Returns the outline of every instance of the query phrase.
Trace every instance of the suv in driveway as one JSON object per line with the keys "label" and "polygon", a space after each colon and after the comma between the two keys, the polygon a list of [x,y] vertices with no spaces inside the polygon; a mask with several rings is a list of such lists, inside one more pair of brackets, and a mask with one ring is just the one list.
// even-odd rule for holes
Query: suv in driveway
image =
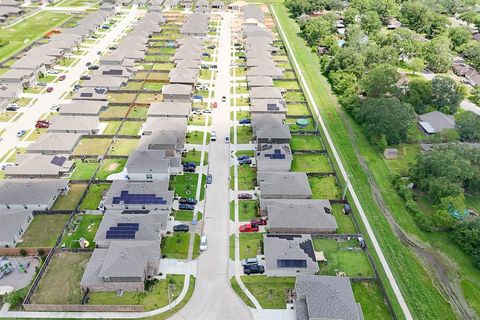
{"label": "suv in driveway", "polygon": [[246,275],[255,274],[262,274],[266,271],[265,270],[264,266],[256,264],[257,265],[250,265],[244,266],[244,272]]}
{"label": "suv in driveway", "polygon": [[194,205],[188,204],[179,204],[179,210],[194,210]]}
{"label": "suv in driveway", "polygon": [[252,199],[253,197],[253,195],[246,193],[240,193],[242,194],[238,194],[238,199]]}
{"label": "suv in driveway", "polygon": [[259,230],[259,229],[258,225],[252,224],[250,222],[239,227],[239,232],[258,232]]}
{"label": "suv in driveway", "polygon": [[185,224],[178,224],[180,225],[176,225],[173,227],[173,231],[176,232],[188,232],[189,230],[189,226]]}
{"label": "suv in driveway", "polygon": [[183,197],[179,199],[179,203],[182,204],[186,204],[195,205],[197,202],[197,200],[193,198],[187,198]]}
{"label": "suv in driveway", "polygon": [[246,258],[241,261],[242,266],[243,266],[258,265],[258,259],[256,258]]}

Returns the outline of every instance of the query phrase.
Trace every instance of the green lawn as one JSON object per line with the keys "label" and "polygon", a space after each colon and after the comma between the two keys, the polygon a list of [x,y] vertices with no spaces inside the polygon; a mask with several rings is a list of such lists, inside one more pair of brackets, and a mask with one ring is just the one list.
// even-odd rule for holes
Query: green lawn
{"label": "green lawn", "polygon": [[343,209],[344,205],[340,204],[336,203],[338,204],[332,204],[332,213],[336,220],[338,226],[337,233],[342,234],[353,234],[357,233],[352,217],[343,213]]}
{"label": "green lawn", "polygon": [[86,138],[88,139],[83,138],[78,145],[74,151],[72,155],[93,156],[103,155],[107,150],[112,140],[108,138]]}
{"label": "green lawn", "polygon": [[[196,192],[199,174],[191,173],[186,173],[179,175],[172,175],[170,178],[170,187],[175,188],[175,194],[180,197],[185,197],[196,198]],[[203,175],[202,180],[203,185],[201,189],[201,194],[200,199],[202,200],[204,196],[205,175]]]}
{"label": "green lawn", "polygon": [[179,259],[186,259],[188,254],[188,250],[190,237],[190,233],[178,233],[178,232],[166,237],[162,238],[161,246],[161,250],[162,256],[165,256],[166,258]]}
{"label": "green lawn", "polygon": [[2,40],[9,42],[6,45],[0,48],[0,60],[3,60],[13,55],[33,42],[40,38],[51,29],[62,24],[74,16],[64,13],[49,11],[42,11],[26,19],[12,27],[8,27],[2,30]]}
{"label": "green lawn", "polygon": [[[255,257],[259,254],[262,254],[263,250],[261,247],[263,239],[263,233],[239,233],[240,245],[240,259],[243,259],[251,257]],[[230,257],[233,261],[235,252],[234,251],[234,236],[233,233],[230,237]]]}
{"label": "green lawn", "polygon": [[247,288],[255,297],[264,309],[285,309],[287,300],[288,294],[295,287],[295,277],[268,277],[263,275],[261,276],[241,276],[242,281]]}
{"label": "green lawn", "polygon": [[122,171],[127,161],[127,159],[104,159],[101,164],[100,168],[95,178],[99,180],[106,180],[109,175],[120,172]]}
{"label": "green lawn", "polygon": [[360,304],[362,308],[362,312],[365,320],[388,319],[392,319],[385,300],[381,291],[377,284],[373,282],[352,282],[352,288],[354,293],[355,301]]}
{"label": "green lawn", "polygon": [[134,121],[126,121],[122,126],[119,132],[119,135],[138,135],[139,132],[142,126],[142,122]]}
{"label": "green lawn", "polygon": [[104,130],[102,134],[105,135],[115,135],[120,127],[121,125],[121,121],[108,121],[107,125]]}
{"label": "green lawn", "polygon": [[[175,220],[180,221],[192,221],[193,219],[193,215],[194,211],[192,210],[177,210],[172,212],[174,214]],[[202,218],[202,214],[203,213],[199,212],[197,214],[197,221],[200,221]]]}
{"label": "green lawn", "polygon": [[[198,165],[200,164],[201,152],[199,151],[193,150],[191,150],[187,152],[186,151],[185,155],[182,155],[182,163],[189,162],[194,162]],[[206,151],[204,154],[204,165],[207,165],[208,163],[208,154]]]}
{"label": "green lawn", "polygon": [[312,172],[329,173],[333,172],[332,168],[330,165],[328,157],[326,154],[295,154],[293,158],[291,171],[300,172]]}
{"label": "green lawn", "polygon": [[22,242],[18,243],[17,247],[53,247],[63,228],[65,224],[69,217],[69,214],[55,214],[51,215],[36,215],[25,233],[22,238]]}
{"label": "green lawn", "polygon": [[[252,127],[250,126],[245,126],[241,125],[243,126],[237,126],[237,143],[240,144],[246,144],[250,143],[253,139],[253,134]],[[230,128],[230,138],[232,142],[234,141],[233,132],[234,134],[233,128]]]}
{"label": "green lawn", "polygon": [[136,149],[139,141],[139,139],[116,139],[116,140],[112,145],[108,153],[110,155],[118,155],[127,156],[133,151]]}
{"label": "green lawn", "polygon": [[93,175],[94,175],[95,171],[99,165],[99,163],[97,162],[82,162],[84,161],[77,159],[79,160],[75,160],[75,168],[70,178],[72,180],[90,180]]}
{"label": "green lawn", "polygon": [[231,277],[230,279],[230,283],[232,288],[235,292],[242,300],[246,305],[252,308],[256,307],[254,305],[248,297],[243,291],[240,287],[235,277]]}
{"label": "green lawn", "polygon": [[200,242],[201,238],[199,234],[195,233],[194,245],[193,248],[192,259],[197,259],[200,254]]}
{"label": "green lawn", "polygon": [[[418,144],[412,145],[404,144],[406,145],[401,145],[396,147],[399,153],[399,158],[392,160],[384,160],[386,164],[392,172],[399,174],[403,176],[407,176],[409,167],[416,162],[416,156],[420,153],[420,148]],[[383,157],[383,153],[381,156]]]}
{"label": "green lawn", "polygon": [[[248,111],[238,111],[237,110],[236,115],[237,120],[246,119],[251,119],[251,113]],[[234,120],[234,111],[231,111],[230,114],[230,119],[233,120]]]}
{"label": "green lawn", "polygon": [[[190,115],[188,119],[188,125],[203,126],[206,124],[206,116],[202,115]],[[209,124],[210,126],[212,117],[209,117]]]}
{"label": "green lawn", "polygon": [[100,114],[100,118],[121,118],[125,117],[128,111],[129,107],[123,106],[111,106],[106,110],[101,113]]}
{"label": "green lawn", "polygon": [[185,276],[183,275],[167,275],[165,279],[152,281],[146,284],[146,292],[125,292],[119,297],[115,291],[105,292],[91,292],[90,297],[89,304],[94,305],[142,305],[146,311],[157,309],[168,305],[169,302],[168,293],[170,293],[171,301],[174,301],[180,294],[183,288]]}
{"label": "green lawn", "polygon": [[[258,201],[256,200],[239,200],[239,221],[249,221],[254,218],[259,216],[258,211]],[[234,213],[235,215],[234,208],[234,201],[230,201],[230,218],[233,222],[234,220]]]}
{"label": "green lawn", "polygon": [[[254,182],[256,179],[256,172],[253,168],[248,165],[239,165],[238,168],[238,190],[253,190],[255,186]],[[231,180],[230,178],[230,183],[232,190],[234,187],[234,181],[233,176],[234,178],[234,168],[232,165],[230,174]]]}
{"label": "green lawn", "polygon": [[364,251],[360,248],[356,239],[353,239],[349,241],[336,241],[332,239],[322,238],[317,238],[312,240],[316,251],[323,251],[327,262],[319,262],[320,274],[325,275],[336,275],[337,272],[345,272],[346,276],[353,277],[357,276],[364,277],[374,277],[374,272],[370,265],[367,257]]}
{"label": "green lawn", "polygon": [[[186,133],[186,143],[189,144],[202,144],[203,142],[204,132],[200,131],[191,131]],[[210,133],[207,133],[206,143],[208,144],[210,139]]]}
{"label": "green lawn", "polygon": [[330,175],[328,176],[322,176],[324,177],[316,176],[312,176],[308,178],[312,192],[312,198],[316,199],[339,200],[342,196],[342,192],[339,187],[336,180],[335,176]]}
{"label": "green lawn", "polygon": [[89,242],[89,248],[94,248],[95,246],[94,241],[93,241],[99,225],[103,219],[103,215],[81,214],[77,214],[74,218],[68,231],[66,235],[62,240],[64,245],[68,248],[79,248],[80,246],[78,239],[83,238]]}
{"label": "green lawn", "polygon": [[292,135],[292,137],[290,141],[290,144],[292,151],[309,150],[319,151],[324,149],[323,145],[318,136],[314,135]]}
{"label": "green lawn", "polygon": [[102,193],[110,187],[110,184],[92,184],[89,188],[85,197],[80,207],[81,210],[95,210],[97,209],[102,197]]}
{"label": "green lawn", "polygon": [[30,133],[25,139],[25,141],[36,141],[43,133],[47,131],[47,129],[45,128],[34,128],[36,129],[32,129]]}
{"label": "green lawn", "polygon": [[148,90],[158,92],[160,93],[164,85],[164,83],[152,82],[148,82],[144,84],[143,88],[144,90]]}
{"label": "green lawn", "polygon": [[12,111],[7,111],[0,113],[0,122],[7,122],[9,121],[17,115],[19,113]]}
{"label": "green lawn", "polygon": [[66,210],[73,211],[78,204],[86,188],[86,184],[71,184],[68,193],[65,195],[60,195],[55,202],[51,209],[54,210]]}

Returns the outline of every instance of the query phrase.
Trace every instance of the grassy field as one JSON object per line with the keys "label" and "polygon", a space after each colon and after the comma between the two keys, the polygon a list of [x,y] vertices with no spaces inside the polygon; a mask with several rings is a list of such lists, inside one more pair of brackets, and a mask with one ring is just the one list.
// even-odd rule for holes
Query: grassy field
{"label": "grassy field", "polygon": [[63,238],[63,242],[67,248],[79,248],[80,246],[78,240],[83,237],[85,239],[90,243],[89,247],[94,249],[95,245],[93,241],[99,225],[103,218],[103,215],[77,214],[73,220],[72,229],[68,231],[67,235]]}
{"label": "grassy field", "polygon": [[[251,119],[251,113],[248,111],[238,111],[237,110],[236,115],[237,120],[246,119]],[[230,119],[233,120],[234,118],[234,111],[231,111],[230,114]]]}
{"label": "grassy field", "polygon": [[324,150],[324,149],[323,145],[318,136],[312,135],[292,135],[292,137],[290,141],[290,144],[292,151],[307,150],[313,150],[317,151]]}
{"label": "grassy field", "polygon": [[75,253],[61,252],[54,257],[50,263],[44,275],[32,297],[32,303],[45,304],[80,304],[82,296],[82,292],[80,286],[80,282],[87,263],[92,253]]}
{"label": "grassy field", "polygon": [[100,114],[100,118],[121,118],[125,117],[128,111],[129,107],[117,106],[112,106],[107,109]]}
{"label": "grassy field", "polygon": [[[239,221],[249,221],[254,218],[258,216],[258,204],[257,200],[239,200]],[[234,201],[230,201],[230,218],[233,222],[234,220]]]}
{"label": "grassy field", "polygon": [[[200,164],[201,152],[196,150],[191,150],[182,155],[182,163],[190,162],[194,162],[198,165]],[[208,154],[209,153],[205,152],[204,157],[204,165],[207,165],[208,163]]]}
{"label": "grassy field", "polygon": [[242,300],[246,305],[252,308],[256,307],[254,305],[240,287],[235,277],[231,277],[233,278],[230,278],[230,283],[232,288],[235,292]]}
{"label": "grassy field", "polygon": [[330,165],[327,155],[323,154],[295,154],[293,158],[291,170],[298,172],[312,172],[329,173],[333,171]]}
{"label": "grassy field", "polygon": [[104,159],[101,164],[100,168],[95,178],[99,180],[106,180],[109,175],[120,172],[122,171],[127,161],[127,159]]}
{"label": "grassy field", "polygon": [[[237,126],[237,143],[240,144],[246,144],[253,140],[253,134],[252,127],[250,126]],[[231,128],[231,131],[230,138],[233,143],[233,128]]]}
{"label": "grassy field", "polygon": [[2,40],[8,41],[8,44],[0,48],[0,61],[1,61],[13,55],[33,42],[40,38],[51,29],[62,24],[72,17],[72,16],[68,14],[50,11],[42,11],[28,18],[14,26],[2,29]]}
{"label": "grassy field", "polygon": [[116,139],[116,140],[112,145],[108,153],[110,155],[117,155],[128,156],[131,152],[135,150],[138,144],[139,140],[140,139]]}
{"label": "grassy field", "polygon": [[39,215],[35,216],[29,227],[25,233],[22,238],[22,242],[17,245],[17,247],[52,247],[55,243],[70,215],[64,214],[56,214],[54,215]]}
{"label": "grassy field", "polygon": [[[373,199],[367,176],[360,165],[354,151],[351,140],[340,115],[344,112],[337,107],[337,103],[334,96],[330,92],[328,83],[321,73],[318,58],[305,44],[303,40],[298,37],[299,27],[288,15],[286,8],[282,5],[273,5],[275,11],[284,28],[287,32],[287,37],[294,52],[307,83],[311,87],[313,98],[320,108],[320,112],[326,121],[326,125],[347,170],[350,175],[350,180],[355,188],[377,237],[382,240],[381,245],[383,251],[413,315],[417,319],[455,319],[452,309],[436,288],[427,272],[409,249],[402,245]],[[381,188],[383,197],[397,220],[407,232],[419,234],[423,238],[427,237],[418,230],[409,214],[404,210],[402,201],[395,193],[390,185],[388,170],[384,162],[374,150],[358,127],[354,126],[357,145],[360,149],[362,154],[367,157],[367,162],[376,176]],[[462,275],[474,279],[478,279],[478,272],[464,254],[446,237],[440,241],[431,241],[434,247],[442,246],[447,254],[455,257],[455,261],[461,264],[463,268],[458,268]],[[402,313],[384,273],[380,272],[380,276],[393,303],[396,313],[402,318]],[[372,252],[375,262],[379,265],[378,257]],[[347,116],[347,121],[352,122]]]}
{"label": "grassy field", "polygon": [[[191,173],[183,173],[185,174],[172,176],[171,175],[170,186],[175,188],[175,194],[181,197],[185,197],[196,198],[196,192],[199,174]],[[201,189],[201,200],[204,196],[204,186]],[[203,185],[205,184],[205,175],[202,175]]]}
{"label": "grassy field", "polygon": [[357,233],[354,223],[351,216],[343,213],[343,204],[337,204],[332,204],[332,213],[336,220],[338,226],[337,233],[342,234],[353,234]]}
{"label": "grassy field", "polygon": [[[251,257],[256,257],[257,254],[261,254],[261,242],[263,238],[263,233],[239,233],[240,245],[240,259],[243,259]],[[233,261],[234,257],[234,235],[230,235],[230,257]]]}
{"label": "grassy field", "polygon": [[80,199],[84,192],[86,188],[86,184],[71,184],[68,193],[65,195],[60,195],[52,207],[52,210],[68,210],[73,211],[79,203]]}
{"label": "grassy field", "polygon": [[264,309],[285,309],[288,294],[290,290],[293,290],[295,283],[295,277],[268,277],[263,275],[261,276],[242,276],[241,279],[244,284],[255,297]]}
{"label": "grassy field", "polygon": [[90,138],[88,139],[82,139],[78,145],[74,150],[73,155],[94,156],[103,155],[107,150],[111,142],[111,139],[105,138]]}
{"label": "grassy field", "polygon": [[161,245],[161,250],[162,256],[165,256],[166,258],[179,259],[186,259],[188,254],[189,243],[190,237],[190,233],[174,233],[173,235],[163,238]]}
{"label": "grassy field", "polygon": [[[193,219],[193,215],[194,211],[190,210],[175,210],[174,213],[175,220],[180,221],[192,221]],[[201,220],[202,218],[202,214],[203,213],[199,212],[197,214],[197,221]]]}
{"label": "grassy field", "polygon": [[[256,178],[256,172],[253,168],[248,165],[239,165],[238,168],[238,190],[253,190],[255,185],[254,186],[254,182]],[[230,188],[234,190],[234,168],[233,165],[230,169]]]}
{"label": "grassy field", "polygon": [[110,187],[110,184],[91,184],[85,198],[80,206],[81,211],[82,210],[96,210],[100,202],[102,197],[102,193]]}
{"label": "grassy field", "polygon": [[142,122],[134,121],[126,121],[122,126],[119,132],[120,135],[138,135],[139,132],[142,126]]}
{"label": "grassy field", "polygon": [[99,164],[96,162],[84,162],[81,160],[75,160],[75,168],[70,178],[72,180],[90,180],[90,179],[94,174]]}
{"label": "grassy field", "polygon": [[[186,143],[189,144],[202,144],[203,142],[203,138],[205,133],[201,131],[191,131],[186,133]],[[207,140],[206,138],[207,143],[207,145],[210,139],[210,133],[207,133]]]}
{"label": "grassy field", "polygon": [[380,289],[376,283],[362,282],[353,282],[352,287],[354,294],[355,299],[357,303],[360,303],[365,320],[388,319],[392,318],[389,311],[386,303],[382,293]]}
{"label": "grassy field", "polygon": [[[204,126],[206,123],[206,116],[202,115],[190,115],[188,119],[188,125],[200,126]],[[208,125],[212,124],[211,123],[211,117],[209,117],[209,121]]]}
{"label": "grassy field", "polygon": [[320,199],[337,200],[341,198],[341,191],[337,183],[335,176],[329,175],[324,177],[316,176],[312,176],[308,178],[312,192],[312,197],[315,199]]}
{"label": "grassy field", "polygon": [[90,297],[89,304],[96,305],[140,305],[144,306],[145,311],[156,309],[166,306],[169,303],[168,292],[170,292],[172,301],[176,299],[180,294],[183,288],[185,275],[167,275],[166,279],[159,280],[155,280],[149,283],[147,283],[145,292],[124,292],[120,297],[114,292],[91,292]]}
{"label": "grassy field", "polygon": [[115,135],[120,127],[121,125],[121,121],[108,121],[106,126],[102,134],[105,135]]}

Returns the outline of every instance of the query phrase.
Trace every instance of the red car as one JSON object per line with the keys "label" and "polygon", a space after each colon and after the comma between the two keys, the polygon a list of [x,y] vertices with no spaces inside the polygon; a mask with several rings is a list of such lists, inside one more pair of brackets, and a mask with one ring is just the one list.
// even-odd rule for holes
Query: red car
{"label": "red car", "polygon": [[35,128],[49,128],[50,123],[48,121],[44,120],[40,120],[36,122]]}
{"label": "red car", "polygon": [[47,90],[48,93],[52,92],[54,89],[53,87],[48,87]]}
{"label": "red car", "polygon": [[213,108],[217,108],[217,102],[214,102],[213,104]]}
{"label": "red car", "polygon": [[248,224],[243,225],[239,227],[239,231],[242,232],[258,232],[259,230],[259,229],[258,225],[256,225],[248,223]]}
{"label": "red car", "polygon": [[242,194],[238,194],[238,199],[251,199],[254,197],[250,194],[246,193],[240,193]]}
{"label": "red car", "polygon": [[59,77],[59,81],[62,81],[66,79],[66,76],[64,75],[62,75]]}
{"label": "red car", "polygon": [[259,219],[254,219],[250,220],[250,224],[253,225],[258,225],[256,226],[263,225],[267,225],[267,221],[266,219],[258,218]]}

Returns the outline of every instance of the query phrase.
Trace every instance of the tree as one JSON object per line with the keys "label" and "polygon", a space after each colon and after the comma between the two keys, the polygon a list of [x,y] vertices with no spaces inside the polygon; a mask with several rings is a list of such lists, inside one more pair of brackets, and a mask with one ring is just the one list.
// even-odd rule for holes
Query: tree
{"label": "tree", "polygon": [[425,42],[423,46],[422,53],[424,59],[426,63],[428,68],[437,73],[446,73],[451,66],[452,62],[452,58],[450,50],[450,43],[449,39],[443,36],[438,37],[434,38],[430,41]]}
{"label": "tree", "polygon": [[304,23],[302,31],[306,39],[310,45],[315,45],[319,43],[321,39],[325,37],[330,36],[335,33],[335,17],[332,15],[327,15],[317,18],[309,19]]}
{"label": "tree", "polygon": [[413,57],[415,58],[410,59],[409,64],[408,62],[409,68],[413,71],[414,75],[416,72],[422,72],[425,68],[425,63],[423,59],[418,57]]}
{"label": "tree", "polygon": [[463,97],[461,90],[457,84],[454,80],[447,76],[436,76],[432,81],[432,103],[436,108],[438,110],[448,114],[454,114],[457,110],[461,101],[462,101]]}
{"label": "tree", "polygon": [[347,26],[356,22],[357,16],[361,15],[360,14],[359,10],[353,7],[348,7],[344,12],[343,17],[345,25]]}
{"label": "tree", "polygon": [[386,64],[382,64],[377,66],[371,70],[361,79],[360,84],[361,89],[365,91],[366,95],[369,97],[373,97],[377,98],[382,96],[391,95],[398,95],[399,90],[396,84],[400,78],[400,76],[395,67]]}
{"label": "tree", "polygon": [[340,70],[330,73],[330,79],[332,83],[333,88],[336,93],[341,93],[345,92],[348,88],[353,87],[358,87],[357,82],[357,77],[352,73]]}
{"label": "tree", "polygon": [[365,57],[354,48],[350,47],[346,47],[338,51],[333,57],[327,67],[328,72],[341,70],[346,71],[352,73],[357,77],[362,77],[364,74],[366,69],[365,66]]}
{"label": "tree", "polygon": [[371,141],[376,142],[380,141],[384,137],[389,144],[397,144],[406,140],[408,132],[408,130],[413,123],[415,116],[413,109],[410,105],[400,101],[395,98],[368,98],[363,101],[359,111],[358,118],[362,125],[367,136]]}
{"label": "tree", "polygon": [[431,105],[432,95],[432,91],[431,82],[421,79],[414,79],[409,83],[405,94],[402,100],[412,105],[414,109],[417,114],[423,114],[427,112],[427,108]]}
{"label": "tree", "polygon": [[387,46],[391,46],[397,49],[400,53],[403,59],[409,59],[413,57],[421,55],[420,45],[418,39],[418,35],[414,32],[406,28],[399,28],[390,32],[386,35],[379,38],[379,40],[383,45]]}
{"label": "tree", "polygon": [[450,234],[450,236],[464,251],[470,255],[474,264],[478,268],[480,268],[480,218],[476,218],[457,222],[453,228],[453,230]]}
{"label": "tree", "polygon": [[286,7],[290,10],[291,13],[295,18],[305,13],[310,13],[313,9],[311,2],[307,0],[286,0],[285,3]]}
{"label": "tree", "polygon": [[480,116],[470,111],[466,111],[459,114],[456,119],[456,125],[459,131],[460,137],[463,141],[469,141],[480,142]]}
{"label": "tree", "polygon": [[457,27],[453,27],[449,29],[448,35],[452,44],[452,46],[455,51],[459,51],[461,47],[470,41],[472,37],[471,32],[468,27],[463,26],[459,26]]}
{"label": "tree", "polygon": [[406,25],[411,29],[417,32],[421,33],[425,33],[425,26],[429,25],[428,16],[428,9],[421,2],[415,1],[408,1],[410,2],[403,3],[400,12],[401,14],[400,19],[402,23]]}
{"label": "tree", "polygon": [[380,18],[376,11],[368,11],[361,16],[360,23],[362,29],[367,35],[370,34],[375,33],[381,29],[382,23]]}
{"label": "tree", "polygon": [[480,43],[477,41],[471,41],[464,45],[461,50],[463,55],[467,61],[469,63],[476,68],[480,68]]}

